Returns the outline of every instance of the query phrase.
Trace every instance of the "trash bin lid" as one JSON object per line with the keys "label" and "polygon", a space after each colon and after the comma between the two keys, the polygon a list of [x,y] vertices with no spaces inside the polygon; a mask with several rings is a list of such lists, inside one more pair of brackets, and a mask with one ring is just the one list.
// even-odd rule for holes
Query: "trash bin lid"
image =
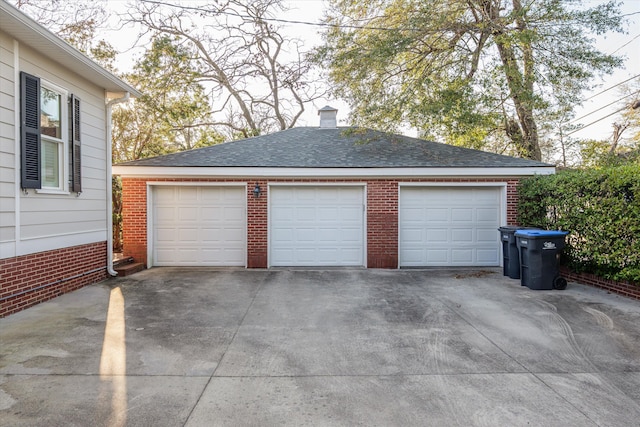
{"label": "trash bin lid", "polygon": [[566,235],[570,233],[568,231],[554,230],[519,230],[515,232],[515,236],[532,237],[558,237]]}
{"label": "trash bin lid", "polygon": [[518,230],[523,230],[527,229],[532,230],[540,230],[539,228],[533,227],[518,226],[510,225],[505,225],[507,226],[502,226],[498,228],[499,231],[514,232]]}
{"label": "trash bin lid", "polygon": [[520,229],[523,227],[508,225],[506,226],[502,226],[497,229],[500,231],[515,231]]}

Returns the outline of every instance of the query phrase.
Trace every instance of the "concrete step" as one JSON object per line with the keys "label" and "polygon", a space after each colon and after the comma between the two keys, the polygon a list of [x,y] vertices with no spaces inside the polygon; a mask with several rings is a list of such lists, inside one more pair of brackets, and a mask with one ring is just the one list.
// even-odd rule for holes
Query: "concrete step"
{"label": "concrete step", "polygon": [[133,257],[114,256],[113,264],[114,268],[131,263],[135,262],[134,261]]}
{"label": "concrete step", "polygon": [[144,263],[139,263],[131,262],[133,263],[122,264],[113,268],[118,273],[118,277],[122,277],[130,275],[140,271],[144,270]]}

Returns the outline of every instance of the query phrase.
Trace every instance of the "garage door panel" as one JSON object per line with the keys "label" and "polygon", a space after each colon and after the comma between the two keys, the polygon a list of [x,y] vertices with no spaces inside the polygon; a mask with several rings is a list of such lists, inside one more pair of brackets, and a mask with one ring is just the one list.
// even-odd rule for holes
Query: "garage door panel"
{"label": "garage door panel", "polygon": [[[226,222],[235,220],[236,221],[244,221],[244,214],[245,210],[241,205],[236,207],[227,207],[223,209],[222,219]],[[217,216],[214,218],[218,218]]]}
{"label": "garage door panel", "polygon": [[177,209],[172,207],[158,207],[155,214],[156,219],[163,221],[169,220],[173,220],[177,218]]}
{"label": "garage door panel", "polygon": [[451,242],[458,243],[462,242],[467,243],[472,243],[474,240],[474,231],[471,227],[467,229],[451,229]]}
{"label": "garage door panel", "polygon": [[411,242],[418,242],[423,240],[422,234],[423,230],[401,230],[400,238],[402,241]]}
{"label": "garage door panel", "polygon": [[412,263],[416,263],[423,262],[421,261],[425,258],[424,251],[425,250],[416,249],[410,250],[412,249],[409,249],[404,252],[404,260],[407,262]]}
{"label": "garage door panel", "polygon": [[500,200],[500,193],[497,191],[478,191],[473,194],[473,200],[477,202],[489,204],[499,204]]}
{"label": "garage door panel", "polygon": [[449,209],[443,208],[425,208],[426,215],[421,217],[423,222],[425,218],[430,221],[448,221],[449,213]]}
{"label": "garage door panel", "polygon": [[500,255],[499,251],[495,250],[485,250],[481,249],[477,251],[477,255],[479,260],[488,264],[497,263]]}
{"label": "garage door panel", "polygon": [[451,249],[451,261],[453,265],[472,265],[474,262],[474,256],[473,258],[474,252],[470,249]]}
{"label": "garage door panel", "polygon": [[[349,265],[362,265],[362,249],[359,245],[358,247],[346,248],[342,248],[339,252],[340,257],[337,261],[342,260],[343,263],[347,263]],[[333,263],[328,265],[333,265]]]}
{"label": "garage door panel", "polygon": [[316,229],[312,228],[299,228],[295,230],[295,242],[304,244],[309,242],[313,243],[316,239]]}
{"label": "garage door panel", "polygon": [[[270,236],[270,240],[276,242],[280,242],[285,243],[294,241],[294,230],[291,228],[280,228],[276,229],[272,229]],[[281,244],[276,246],[281,247]]]}
{"label": "garage door panel", "polygon": [[[449,229],[430,229],[428,230],[420,230],[420,233],[416,232],[416,237],[413,241],[417,243],[425,242],[436,243],[447,242],[449,234]],[[426,235],[426,239],[422,239],[422,235]]]}
{"label": "garage door panel", "polygon": [[269,218],[270,236],[269,240],[270,266],[317,266],[364,265],[364,215],[363,206],[364,200],[362,187],[321,186],[279,187],[270,187],[270,211]]}
{"label": "garage door panel", "polygon": [[[244,227],[225,227],[222,231],[222,235],[224,240],[230,244],[236,243],[237,245],[241,245],[244,247]],[[231,248],[236,249],[236,246],[232,245]]]}
{"label": "garage door panel", "polygon": [[270,203],[274,206],[281,204],[289,200],[292,200],[293,190],[290,188],[284,187],[280,187],[276,193],[272,187],[269,193],[269,197]]}
{"label": "garage door panel", "polygon": [[450,215],[451,221],[458,222],[473,222],[474,210],[473,208],[455,208],[450,210]]}
{"label": "garage door panel", "polygon": [[363,231],[362,228],[357,228],[343,228],[336,231],[336,237],[335,241],[339,240],[347,244],[351,243],[361,248],[362,239],[362,235]]}
{"label": "garage door panel", "polygon": [[204,207],[199,210],[203,220],[215,221],[215,220],[219,221],[220,219],[227,218],[226,211],[227,210],[222,207],[210,206],[212,207]]}
{"label": "garage door panel", "polygon": [[406,207],[404,211],[404,217],[405,223],[408,223],[414,221],[418,221],[418,222],[423,220],[425,216],[425,210],[422,208],[410,207]]}
{"label": "garage door panel", "polygon": [[500,223],[501,201],[501,190],[495,187],[401,187],[399,205],[400,213],[399,248],[400,266],[414,266],[496,266],[500,264],[499,253],[500,244],[497,229]]}
{"label": "garage door panel", "polygon": [[156,262],[163,263],[173,262],[174,260],[173,254],[174,250],[163,250],[161,249],[156,251]]}
{"label": "garage door panel", "polygon": [[245,266],[246,248],[246,194],[243,187],[187,186],[160,186],[153,189],[153,245],[152,250],[153,264],[160,266]]}
{"label": "garage door panel", "polygon": [[494,229],[477,229],[476,232],[477,238],[476,236],[476,241],[480,243],[491,243],[495,242],[495,234],[496,230]]}
{"label": "garage door panel", "polygon": [[330,228],[319,228],[318,231],[319,231],[317,239],[319,244],[330,244],[341,239],[341,230]]}
{"label": "garage door panel", "polygon": [[339,211],[339,215],[343,222],[344,223],[348,222],[360,224],[362,222],[363,214],[363,209],[362,204],[355,206],[342,207]]}
{"label": "garage door panel", "polygon": [[497,208],[477,208],[476,211],[477,218],[476,219],[477,222],[490,222],[492,223],[499,219],[499,213]]}
{"label": "garage door panel", "polygon": [[317,209],[317,220],[321,222],[326,221],[333,222],[335,219],[339,214],[340,213],[338,208],[336,207],[321,207]]}
{"label": "garage door panel", "polygon": [[178,241],[183,242],[189,243],[192,242],[198,242],[199,238],[199,234],[198,229],[191,229],[183,228],[178,231]]}
{"label": "garage door panel", "polygon": [[219,228],[203,228],[202,230],[201,228],[202,235],[201,233],[201,238],[203,242],[215,242],[219,241],[224,238],[223,237],[223,232],[224,231]]}
{"label": "garage door panel", "polygon": [[178,201],[183,202],[197,201],[198,199],[198,189],[196,188],[183,187],[183,188],[176,189],[178,196]]}
{"label": "garage door panel", "polygon": [[170,229],[159,228],[155,230],[155,235],[156,239],[160,242],[172,242],[177,240],[176,237],[176,230],[172,228]]}
{"label": "garage door panel", "polygon": [[271,256],[277,259],[293,259],[294,255],[294,253],[292,249],[272,249],[271,252]]}
{"label": "garage door panel", "polygon": [[185,206],[187,207],[182,207],[178,208],[178,219],[183,222],[187,221],[192,222],[196,222],[198,219],[198,213],[197,209],[193,206]]}
{"label": "garage door panel", "polygon": [[338,251],[336,251],[335,248],[318,248],[317,253],[317,258],[320,265],[333,265],[346,254],[349,252],[345,249]]}
{"label": "garage door panel", "polygon": [[273,223],[278,222],[288,222],[293,220],[294,216],[294,210],[286,207],[275,206],[270,209],[270,218]]}
{"label": "garage door panel", "polygon": [[294,254],[294,260],[301,264],[308,264],[312,262],[317,258],[316,253],[316,248],[314,248],[299,246],[296,250]]}
{"label": "garage door panel", "polygon": [[178,249],[177,255],[166,252],[167,258],[167,262],[171,262],[173,258],[180,263],[185,264],[194,265],[197,261],[198,250],[196,248],[183,246],[179,246],[175,247]]}
{"label": "garage door panel", "polygon": [[[431,264],[438,264],[447,262],[448,257],[448,253],[446,250],[434,249],[429,250],[425,250],[426,258],[427,262]],[[421,259],[415,262],[423,262],[424,258],[425,257],[421,257]]]}

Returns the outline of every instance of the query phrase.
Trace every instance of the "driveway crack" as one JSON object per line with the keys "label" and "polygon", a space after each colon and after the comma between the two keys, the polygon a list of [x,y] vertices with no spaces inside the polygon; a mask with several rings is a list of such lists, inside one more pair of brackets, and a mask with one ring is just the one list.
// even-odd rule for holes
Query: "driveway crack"
{"label": "driveway crack", "polygon": [[232,336],[223,352],[221,357],[215,368],[209,377],[207,382],[196,400],[184,422],[183,426],[186,426],[191,418],[195,409],[199,404],[204,394],[212,380],[215,376],[218,369],[222,364],[226,356],[227,352],[233,343],[240,327],[244,324],[244,322],[264,284],[274,273],[272,272],[268,272],[260,281],[252,298],[240,321],[234,331]]}

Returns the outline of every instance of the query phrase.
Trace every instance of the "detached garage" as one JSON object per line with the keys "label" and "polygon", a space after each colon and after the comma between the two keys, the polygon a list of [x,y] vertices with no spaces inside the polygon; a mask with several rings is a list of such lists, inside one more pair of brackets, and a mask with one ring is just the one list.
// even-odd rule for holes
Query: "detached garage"
{"label": "detached garage", "polygon": [[303,127],[194,150],[114,165],[113,173],[122,176],[124,253],[149,266],[244,266],[248,268],[290,267],[329,267],[406,268],[444,266],[498,266],[502,262],[498,226],[516,224],[517,181],[526,176],[555,173],[554,167],[540,162],[505,156],[370,130],[336,127],[336,110],[326,107],[321,110],[321,128]]}

